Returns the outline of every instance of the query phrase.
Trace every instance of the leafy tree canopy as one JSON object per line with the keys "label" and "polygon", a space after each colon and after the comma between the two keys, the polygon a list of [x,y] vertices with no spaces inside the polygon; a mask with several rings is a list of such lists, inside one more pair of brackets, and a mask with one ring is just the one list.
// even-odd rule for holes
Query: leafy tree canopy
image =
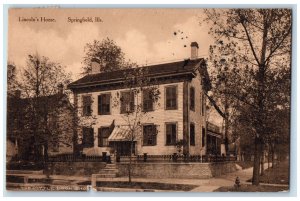
{"label": "leafy tree canopy", "polygon": [[83,59],[83,74],[87,74],[91,73],[92,69],[91,68],[91,63],[94,58],[98,59],[100,64],[100,72],[109,72],[122,69],[131,67],[132,65],[131,61],[126,61],[124,55],[125,55],[121,48],[111,39],[107,38],[101,41],[95,40],[91,43],[87,43],[84,49],[85,53],[85,55]]}

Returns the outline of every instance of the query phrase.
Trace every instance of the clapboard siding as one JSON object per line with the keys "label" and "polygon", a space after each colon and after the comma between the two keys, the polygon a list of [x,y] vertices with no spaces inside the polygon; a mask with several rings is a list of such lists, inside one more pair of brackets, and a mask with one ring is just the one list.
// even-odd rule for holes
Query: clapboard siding
{"label": "clapboard siding", "polygon": [[[137,146],[137,153],[140,154],[146,153],[151,154],[171,154],[176,152],[175,146],[165,146],[166,142],[165,135],[165,122],[176,122],[178,127],[178,139],[182,139],[183,135],[182,131],[183,113],[182,109],[183,101],[182,96],[183,98],[183,82],[178,83],[166,84],[159,85],[160,96],[159,100],[154,106],[154,111],[146,113],[143,118],[141,122],[145,124],[150,123],[157,125],[158,134],[157,135],[157,146],[142,146],[140,140],[138,141]],[[98,147],[98,141],[97,137],[98,133],[98,128],[105,126],[110,126],[113,120],[115,120],[115,125],[126,125],[127,123],[124,119],[124,115],[120,114],[120,105],[115,105],[111,107],[111,115],[98,115],[98,95],[110,92],[112,96],[111,99],[111,105],[113,105],[114,100],[121,91],[127,91],[126,90],[119,90],[105,91],[89,93],[78,94],[77,97],[79,109],[82,108],[82,96],[87,95],[91,95],[93,100],[92,109],[92,116],[96,117],[95,125],[93,125],[94,131],[94,139],[95,139],[93,148],[85,148],[83,153],[90,154],[95,154],[100,155],[104,152],[109,151],[109,148],[105,147]],[[165,110],[165,86],[177,86],[178,99],[178,106],[177,110]],[[138,105],[140,102],[142,97],[135,97],[135,101],[139,100],[138,101]],[[79,115],[81,112],[79,110]],[[81,133],[79,131],[79,136]]]}
{"label": "clapboard siding", "polygon": [[[183,87],[183,82],[176,82],[178,83],[162,84],[159,86],[160,96],[159,100],[154,106],[154,111],[146,113],[141,121],[143,124],[150,123],[157,125],[158,134],[157,135],[157,144],[154,146],[142,146],[141,142],[141,138],[137,141],[136,152],[138,154],[148,153],[152,155],[171,154],[176,153],[177,151],[175,146],[166,146],[165,123],[169,122],[173,122],[177,124],[177,139],[183,139]],[[127,123],[124,119],[124,115],[120,114],[120,105],[114,105],[114,100],[121,91],[126,91],[126,88],[121,90],[99,91],[100,92],[82,93],[78,94],[75,98],[79,108],[79,114],[81,113],[82,101],[82,96],[87,95],[91,95],[93,100],[92,109],[92,116],[96,118],[95,123],[92,127],[94,128],[94,148],[86,148],[82,151],[89,155],[100,155],[104,152],[109,151],[109,147],[98,147],[98,128],[105,126],[110,126],[114,119],[115,121],[115,125],[126,125]],[[189,118],[188,129],[191,121],[195,124],[195,146],[190,146],[189,151],[190,154],[201,154],[202,142],[202,126],[205,127],[205,115],[202,117],[201,110],[201,105],[202,87],[199,72],[196,77],[192,81],[188,82],[188,90],[192,85],[195,89],[195,111],[191,111],[188,107]],[[165,110],[165,87],[177,85],[177,92],[178,108],[175,110]],[[98,95],[105,93],[111,93],[111,115],[98,115]],[[136,102],[138,100],[139,105],[142,97],[138,97],[134,97]],[[204,148],[202,154],[205,154]],[[78,135],[82,135],[80,131]]]}

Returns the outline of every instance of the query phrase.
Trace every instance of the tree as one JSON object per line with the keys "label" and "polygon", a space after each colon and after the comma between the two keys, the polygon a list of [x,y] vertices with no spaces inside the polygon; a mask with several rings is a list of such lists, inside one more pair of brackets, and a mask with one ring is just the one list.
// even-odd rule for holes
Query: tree
{"label": "tree", "polygon": [[7,67],[7,89],[8,95],[12,95],[16,89],[17,88],[16,71],[16,65],[12,62],[8,62]]}
{"label": "tree", "polygon": [[92,59],[95,58],[99,60],[100,66],[101,67],[100,71],[103,72],[108,72],[122,69],[127,68],[129,68],[133,64],[129,61],[125,61],[124,53],[120,47],[116,45],[116,43],[112,40],[108,38],[106,38],[101,41],[95,40],[91,43],[87,43],[84,49],[85,53],[85,55],[83,59],[83,75],[88,74],[92,72],[91,65]]}
{"label": "tree", "polygon": [[[124,135],[123,137],[130,142],[130,151],[128,169],[128,176],[129,182],[131,182],[132,162],[132,158],[134,146],[134,142],[142,139],[143,128],[142,122],[148,119],[153,117],[148,116],[148,112],[152,111],[150,107],[154,107],[160,96],[160,92],[155,80],[151,79],[146,75],[148,75],[148,71],[147,67],[142,67],[138,68],[131,68],[124,72],[123,76],[124,78],[124,85],[126,89],[126,94],[118,94],[116,98],[113,99],[113,107],[121,107],[122,117],[128,127],[129,131],[129,135]],[[152,137],[156,139],[157,131],[156,126],[154,125],[149,127],[151,131],[150,138]]]}
{"label": "tree", "polygon": [[[271,73],[276,71],[281,67],[290,68],[291,62],[291,40],[292,18],[290,9],[231,9],[217,10],[213,9],[205,11],[207,17],[206,21],[211,23],[210,33],[215,36],[216,41],[222,40],[228,47],[231,51],[229,56],[234,70],[238,68],[241,80],[230,93],[230,94],[251,109],[251,127],[255,135],[254,138],[254,158],[253,179],[252,184],[259,185],[259,176],[260,160],[266,138],[269,134],[267,131],[267,117],[269,112],[276,116],[275,111],[269,108],[268,91],[270,87],[274,86],[274,82],[268,82],[269,77],[272,81]],[[278,93],[277,96],[284,96],[286,95]]]}
{"label": "tree", "polygon": [[[72,136],[64,135],[64,128],[71,128],[66,125],[57,127],[63,117],[58,116],[60,108],[59,105],[63,103],[63,101],[68,101],[66,94],[64,94],[62,87],[67,85],[70,81],[70,75],[65,72],[63,67],[58,63],[52,62],[46,57],[36,54],[34,55],[28,55],[27,64],[26,68],[23,70],[21,79],[18,85],[22,92],[24,117],[22,118],[23,124],[23,131],[26,132],[26,135],[19,136],[26,145],[29,146],[26,152],[30,152],[30,145],[33,145],[34,154],[35,160],[39,160],[42,154],[44,155],[44,159],[47,160],[48,156],[48,145],[59,142],[68,143],[72,143]],[[41,146],[43,149],[44,153],[42,153]],[[59,83],[62,86],[58,86]]]}
{"label": "tree", "polygon": [[230,46],[224,44],[223,40],[218,40],[215,44],[210,46],[209,64],[210,68],[210,77],[212,88],[210,94],[206,93],[206,95],[210,101],[211,105],[215,108],[219,115],[223,118],[224,134],[224,140],[226,155],[229,156],[229,138],[233,119],[236,112],[237,105],[239,104],[239,100],[232,96],[232,91],[235,87],[237,80],[239,80],[239,74],[238,69],[232,66],[232,58],[230,56],[232,53]]}

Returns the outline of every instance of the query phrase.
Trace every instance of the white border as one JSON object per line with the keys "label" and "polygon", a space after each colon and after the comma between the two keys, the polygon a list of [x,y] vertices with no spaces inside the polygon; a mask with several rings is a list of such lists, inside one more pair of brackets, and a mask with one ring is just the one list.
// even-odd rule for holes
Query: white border
{"label": "white border", "polygon": [[[148,7],[180,7],[181,4],[184,7],[193,7],[193,4],[201,4],[202,2],[195,0],[191,0],[179,1],[175,0],[171,1],[157,0],[149,0],[141,2],[137,1],[129,0],[124,3],[124,1],[118,0],[112,0],[104,2],[86,0],[77,2],[68,0],[45,0],[42,4],[55,4],[63,7],[67,6],[86,7],[92,6],[87,4],[104,4],[103,6],[115,7],[114,5],[120,7],[140,7],[145,5],[136,5],[140,3],[147,4]],[[281,0],[277,1],[265,0],[266,1],[256,0],[237,1],[229,0],[225,1],[217,0],[210,0],[209,5],[203,4],[204,7],[238,7],[261,7],[280,7],[291,6],[287,4],[295,4],[296,8],[294,9],[297,11],[298,0]],[[296,107],[294,113],[292,124],[294,135],[298,135],[298,129],[299,121],[296,116],[300,112],[296,102],[298,98],[299,89],[298,84],[299,70],[293,69],[293,73],[297,72],[292,76],[293,94],[292,100]],[[3,112],[5,108],[5,95],[6,79],[4,75],[6,73],[1,73],[0,80],[3,84],[0,102],[0,125],[1,131],[4,131],[5,125],[5,115]],[[29,7],[34,5],[23,5],[26,4],[37,4],[41,5],[41,1],[33,0],[35,1],[13,0],[3,0],[2,6],[0,9],[0,15],[3,16],[3,4],[16,4],[15,7]],[[211,194],[201,193],[205,196],[214,196],[212,197],[205,197],[205,199],[213,199],[219,196],[226,197],[221,199],[230,200],[253,199],[250,197],[245,197],[241,198],[237,197],[230,198],[231,195],[235,196],[234,192],[226,195],[222,195],[218,193]],[[278,195],[280,197],[273,197],[274,195],[270,198],[264,197],[260,199],[270,199],[274,200],[279,199],[285,199],[296,200],[296,197],[282,198]],[[7,41],[3,41],[3,22],[2,19],[0,25],[2,29],[1,34],[1,44],[3,48]],[[83,200],[81,193],[71,193],[75,200]],[[1,48],[1,55],[4,67],[7,60],[4,57],[6,49]],[[3,163],[5,158],[3,146],[1,146],[0,155],[0,159]],[[158,198],[145,197],[141,198],[136,197],[130,198],[130,200],[135,199],[152,200]],[[172,192],[170,196],[176,196],[175,200],[182,200],[183,198],[181,194],[173,194]],[[297,145],[298,143],[291,141],[296,146],[292,153],[296,153],[299,157],[299,148],[297,151]],[[187,194],[184,196],[197,200],[204,198],[191,198],[190,195],[198,197],[200,195],[194,194]],[[294,55],[293,63],[294,61],[293,67],[297,68],[298,61],[296,59],[297,55]],[[3,192],[3,174],[1,174],[0,188]],[[294,54],[297,48],[298,40],[293,45]],[[148,193],[146,194],[140,194],[137,196],[154,196]],[[60,194],[61,197],[70,196],[68,192],[67,194]],[[0,167],[0,172],[4,173],[3,166],[2,164]],[[299,181],[299,174],[297,174],[297,178],[293,178],[296,182]],[[34,197],[29,200],[40,200],[40,198]],[[82,196],[95,196],[88,193]],[[262,196],[262,193],[259,193],[254,196]],[[129,198],[130,194],[122,195]],[[298,28],[292,32],[298,33]],[[299,160],[297,160],[297,167],[299,167]],[[114,192],[115,196],[121,196]],[[53,198],[43,198],[42,199],[53,199]],[[6,72],[3,67],[2,72]],[[299,142],[299,136],[296,141]],[[297,23],[299,20],[297,15],[297,17]],[[94,199],[99,199],[96,196]],[[106,199],[113,199],[111,198],[103,198]],[[69,5],[63,5],[65,4],[71,4]],[[129,5],[134,3],[135,5]],[[138,194],[132,194],[134,196]],[[153,194],[156,196],[159,194]],[[256,199],[260,198],[253,198]]]}

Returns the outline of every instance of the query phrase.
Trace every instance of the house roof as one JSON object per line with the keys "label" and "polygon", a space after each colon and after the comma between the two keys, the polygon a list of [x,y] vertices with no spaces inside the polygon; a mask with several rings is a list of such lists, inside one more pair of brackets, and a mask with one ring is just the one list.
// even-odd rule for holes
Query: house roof
{"label": "house roof", "polygon": [[[208,80],[209,80],[207,71],[203,64],[205,64],[205,60],[202,58],[197,59],[193,60],[188,59],[186,60],[169,63],[160,64],[142,67],[139,68],[145,68],[149,77],[166,76],[174,75],[179,74],[177,75],[188,73],[193,73],[197,67],[201,66],[200,70],[202,75]],[[100,73],[87,75],[80,79],[72,83],[68,87],[71,89],[79,88],[92,85],[98,85],[110,83],[124,80],[124,73],[129,74],[136,69],[132,68],[131,69],[117,70],[118,71]]]}

